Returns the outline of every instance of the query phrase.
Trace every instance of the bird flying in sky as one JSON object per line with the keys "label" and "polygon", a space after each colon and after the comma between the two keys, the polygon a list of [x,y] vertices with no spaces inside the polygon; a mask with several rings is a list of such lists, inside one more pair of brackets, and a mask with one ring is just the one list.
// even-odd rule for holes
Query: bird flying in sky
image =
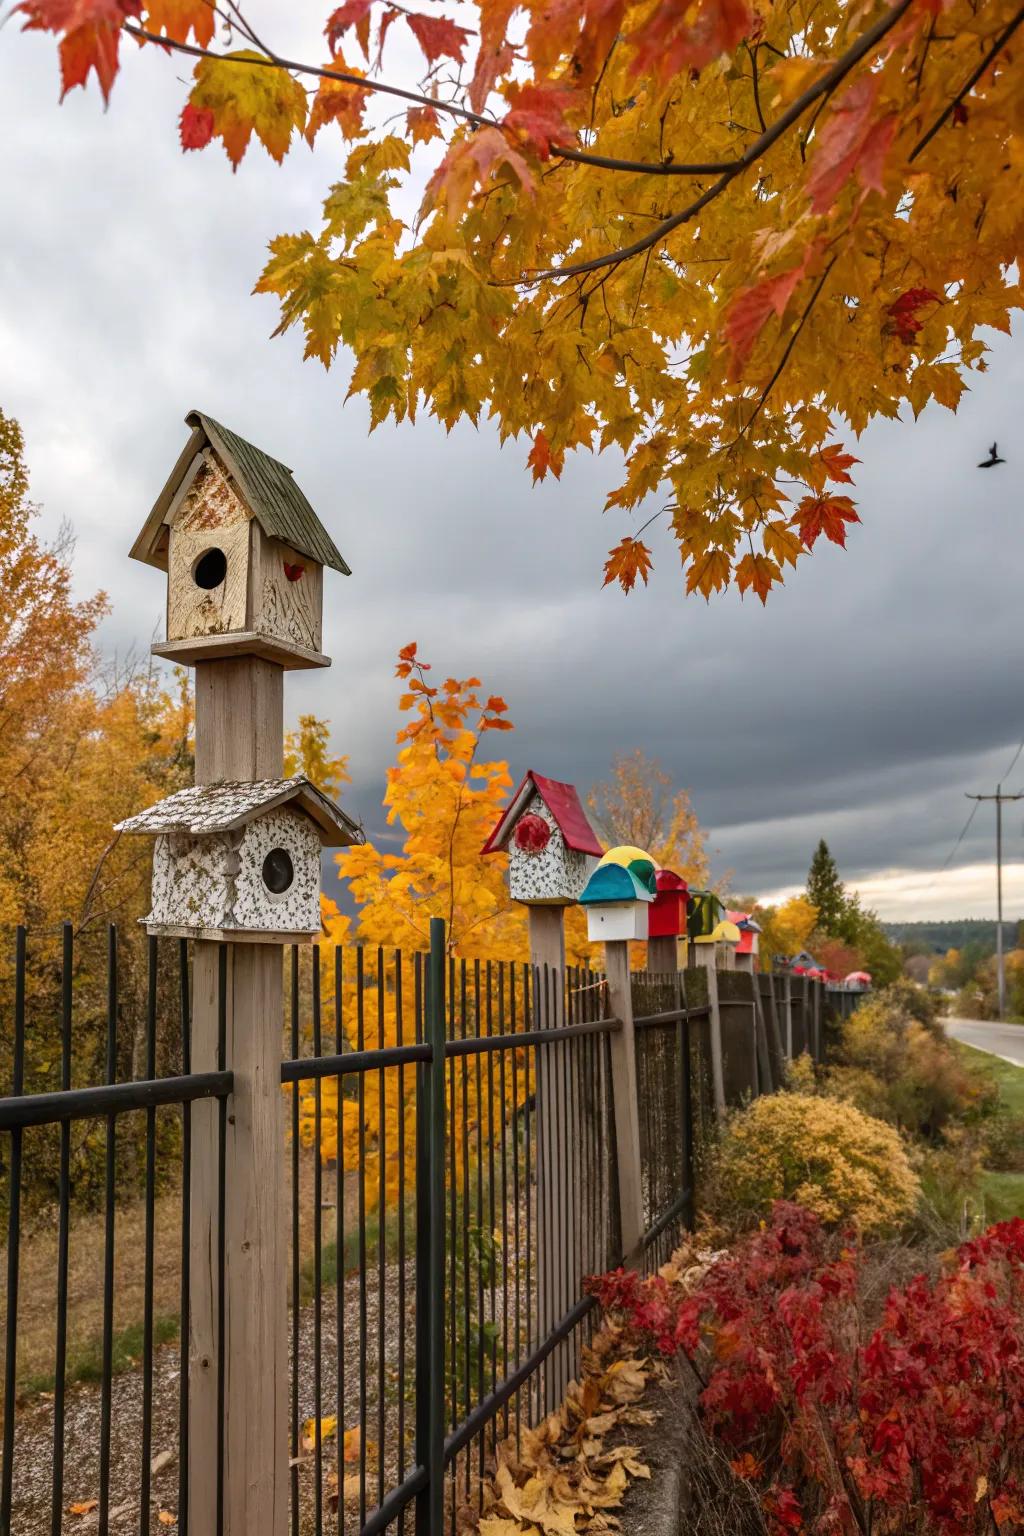
{"label": "bird flying in sky", "polygon": [[997,447],[997,443],[993,442],[989,451],[989,456],[985,461],[980,461],[977,467],[982,468],[988,468],[1006,462],[1005,459],[998,455]]}

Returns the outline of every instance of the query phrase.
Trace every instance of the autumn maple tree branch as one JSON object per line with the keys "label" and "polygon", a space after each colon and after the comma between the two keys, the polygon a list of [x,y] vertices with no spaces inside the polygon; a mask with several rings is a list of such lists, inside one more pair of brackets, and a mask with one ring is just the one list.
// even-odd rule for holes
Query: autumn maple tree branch
{"label": "autumn maple tree branch", "polygon": [[917,143],[908,157],[912,163],[944,125],[952,114],[1013,36],[1024,20],[1024,6],[1022,6],[992,44],[979,64],[929,129]]}
{"label": "autumn maple tree branch", "polygon": [[544,270],[528,277],[508,281],[517,285],[581,275],[629,260],[658,244],[669,234],[693,218],[724,191],[735,177],[750,167],[780,139],[815,101],[833,91],[845,77],[877,44],[905,14],[913,0],[899,0],[813,84],[796,99],[765,133],[758,136],[743,154],[700,197],[676,214],[665,219],[650,232],[631,245],[579,263]]}
{"label": "autumn maple tree branch", "polygon": [[787,364],[802,330],[814,307],[827,279],[836,263],[839,255],[834,255],[828,262],[815,286],[772,375],[761,394],[749,418],[740,431],[736,440],[745,435],[759,415],[771,391],[779,379]]}

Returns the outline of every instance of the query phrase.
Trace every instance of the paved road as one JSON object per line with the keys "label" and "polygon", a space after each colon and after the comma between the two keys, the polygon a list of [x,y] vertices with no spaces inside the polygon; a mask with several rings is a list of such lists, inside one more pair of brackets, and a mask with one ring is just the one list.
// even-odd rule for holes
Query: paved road
{"label": "paved road", "polygon": [[1007,1024],[975,1021],[949,1017],[945,1022],[946,1032],[963,1043],[994,1055],[1017,1066],[1024,1067],[1024,1025]]}

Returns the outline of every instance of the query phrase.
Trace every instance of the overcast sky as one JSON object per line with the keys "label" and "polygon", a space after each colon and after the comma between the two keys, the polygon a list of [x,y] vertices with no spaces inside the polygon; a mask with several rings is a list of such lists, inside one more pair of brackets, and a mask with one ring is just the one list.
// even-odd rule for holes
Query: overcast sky
{"label": "overcast sky", "polygon": [[[532,489],[523,444],[500,449],[491,426],[445,433],[429,421],[369,434],[363,401],[343,403],[348,370],[301,362],[301,338],[268,339],[279,317],[273,300],[249,296],[273,234],[316,226],[323,189],[342,174],[343,147],[325,131],[314,154],[300,148],[279,170],[257,147],[234,176],[219,148],[183,157],[175,140],[185,67],[150,50],[132,58],[105,114],[94,88],[59,105],[55,47],[8,24],[0,30],[0,404],[20,418],[47,527],[68,518],[77,532],[76,584],[81,596],[105,587],[114,606],[100,638],[108,652],[147,644],[162,613],[163,577],[126,554],[187,435],[182,416],[197,405],[288,463],[354,570],[349,580],[327,573],[325,649],[335,658],[330,672],[289,674],[286,709],[329,717],[336,749],[350,754],[354,783],[347,802],[374,832],[397,722],[393,654],[413,638],[442,675],[475,673],[507,699],[517,731],[502,739],[517,773],[529,767],[587,786],[605,773],[613,753],[640,745],[690,790],[719,871],[732,870],[734,890],[765,894],[801,885],[815,841],[826,836],[843,870],[883,916],[901,919],[994,914],[993,812],[984,808],[943,873],[968,809],[965,790],[992,790],[1024,735],[1021,667],[1024,572],[1024,345],[993,336],[989,374],[975,380],[956,417],[934,406],[917,422],[879,423],[859,442],[856,499],[865,523],[851,531],[848,552],[821,546],[768,602],[686,598],[671,537],[656,524],[648,533],[657,563],[649,588],[628,596],[600,586],[604,554],[631,526],[600,508],[618,469],[608,456],[568,463],[561,481]],[[1024,914],[1024,804],[1007,813],[1007,915]],[[1010,462],[987,473],[973,467],[995,437]],[[280,40],[320,56],[311,29]],[[1024,755],[1009,787],[1024,787]]]}

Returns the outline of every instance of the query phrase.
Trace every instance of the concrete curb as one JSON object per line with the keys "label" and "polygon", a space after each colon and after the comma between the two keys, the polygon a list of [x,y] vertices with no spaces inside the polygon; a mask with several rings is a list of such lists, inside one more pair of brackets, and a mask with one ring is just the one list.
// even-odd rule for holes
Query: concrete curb
{"label": "concrete curb", "polygon": [[689,1502],[688,1456],[687,1449],[693,1430],[692,1407],[695,1395],[691,1378],[676,1373],[667,1385],[654,1388],[645,1396],[642,1406],[652,1408],[660,1415],[654,1425],[628,1432],[629,1441],[640,1446],[643,1460],[651,1467],[651,1479],[632,1482],[621,1512],[622,1530],[632,1536],[682,1536]]}

